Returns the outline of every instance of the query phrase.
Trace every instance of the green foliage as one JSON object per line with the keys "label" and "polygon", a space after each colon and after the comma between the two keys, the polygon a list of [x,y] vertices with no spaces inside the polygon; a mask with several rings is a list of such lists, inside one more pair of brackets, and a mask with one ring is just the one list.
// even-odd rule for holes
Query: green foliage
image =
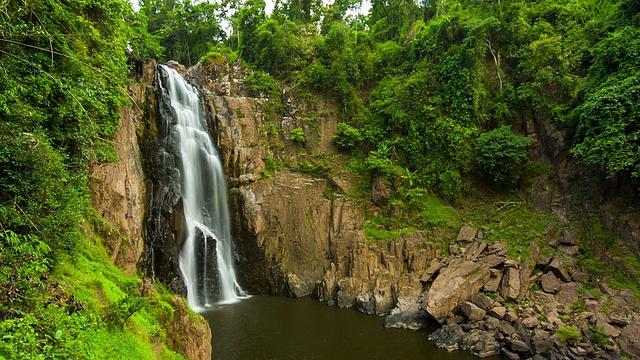
{"label": "green foliage", "polygon": [[640,288],[637,283],[640,279],[640,259],[634,255],[630,245],[618,236],[609,233],[604,230],[601,223],[595,217],[590,218],[591,227],[584,230],[581,236],[581,245],[584,250],[577,257],[580,264],[590,275],[591,279],[606,282],[611,286],[617,288],[627,288],[633,290],[636,294],[640,294]]}
{"label": "green foliage", "polygon": [[[78,236],[77,229],[78,222],[82,214],[81,206],[83,202],[80,194],[85,188],[68,170],[68,166],[63,163],[63,157],[48,142],[46,137],[31,133],[10,130],[5,127],[0,127],[4,130],[0,134],[0,224],[6,229],[21,235],[35,234],[59,252],[72,249]],[[42,241],[34,236],[27,239],[38,242]]]}
{"label": "green foliage", "polygon": [[604,328],[596,326],[593,329],[593,334],[590,338],[591,342],[596,345],[601,346],[607,346],[611,345],[610,339],[611,338],[604,333]]}
{"label": "green foliage", "polygon": [[383,217],[375,217],[375,218],[365,221],[364,226],[365,237],[369,243],[380,241],[385,241],[389,242],[398,238],[403,234],[411,232],[415,230],[414,228],[407,228],[393,229],[394,225],[394,219]]}
{"label": "green foliage", "polygon": [[31,234],[25,235],[18,235],[11,231],[0,232],[0,248],[2,252],[0,259],[0,301],[0,319],[14,314],[21,304],[27,300],[36,297],[44,289],[51,262],[47,257],[51,251],[50,247],[36,236]]}
{"label": "green foliage", "polygon": [[296,166],[291,168],[291,170],[303,173],[305,173],[317,178],[327,178],[328,174],[329,174],[330,168],[326,161],[314,161],[300,160]]}
{"label": "green foliage", "polygon": [[407,209],[411,212],[413,221],[416,226],[425,227],[437,226],[445,228],[455,229],[459,228],[459,214],[453,207],[445,205],[437,198],[429,194],[424,188],[414,188],[412,189],[399,191],[401,197],[406,205]]}
{"label": "green foliage", "polygon": [[299,127],[292,129],[289,133],[290,140],[297,143],[304,143],[308,140],[305,134],[303,129]]}
{"label": "green foliage", "polygon": [[[166,338],[144,339],[129,329],[128,313],[140,314],[140,305],[146,303],[137,292],[138,281],[123,275],[111,262],[98,238],[91,238],[87,171],[89,164],[118,160],[110,141],[119,125],[120,107],[128,103],[129,62],[156,56],[161,49],[153,37],[146,32],[146,17],[140,13],[134,13],[129,2],[122,0],[85,0],[66,2],[43,0],[0,2],[0,358],[20,359],[155,358],[153,343],[162,343]],[[107,313],[121,314],[110,318]]]}
{"label": "green foliage", "polygon": [[216,3],[198,2],[187,0],[174,1],[170,0],[142,0],[140,4],[141,13],[140,17],[146,17],[147,29],[152,38],[156,38],[164,49],[164,55],[160,60],[175,60],[188,66],[195,65],[199,59],[205,55],[213,44],[226,36],[220,24],[220,5]]}
{"label": "green foliage", "polygon": [[358,147],[364,138],[360,130],[343,122],[339,122],[337,125],[336,134],[332,137],[337,147],[341,150],[350,150]]}
{"label": "green foliage", "polygon": [[523,166],[527,158],[526,148],[530,142],[528,138],[514,134],[509,126],[503,126],[483,134],[478,138],[475,151],[477,160],[484,173],[496,182],[512,184],[516,182],[522,174]]}
{"label": "green foliage", "polygon": [[638,74],[621,80],[613,80],[594,94],[588,97],[578,110],[580,114],[580,120],[577,132],[577,142],[572,150],[573,154],[581,158],[585,163],[601,166],[604,171],[611,176],[618,173],[629,172],[635,177],[640,177],[640,105],[640,68]]}
{"label": "green foliage", "polygon": [[548,246],[550,239],[546,236],[559,226],[558,219],[551,215],[543,215],[534,208],[532,204],[508,200],[506,201],[496,201],[492,204],[481,203],[472,207],[461,213],[460,217],[472,222],[478,227],[482,227],[486,241],[501,241],[507,245],[507,253],[510,258],[523,261],[530,257],[530,247],[532,243],[538,243],[544,252],[544,246]]}
{"label": "green foliage", "polygon": [[260,173],[265,177],[269,177],[275,175],[277,171],[281,168],[282,164],[282,161],[274,157],[268,156],[263,159],[263,160],[265,164],[265,169]]}
{"label": "green foliage", "polygon": [[573,326],[569,325],[561,328],[556,331],[555,334],[562,341],[575,341],[581,338],[582,336],[580,330],[579,330]]}

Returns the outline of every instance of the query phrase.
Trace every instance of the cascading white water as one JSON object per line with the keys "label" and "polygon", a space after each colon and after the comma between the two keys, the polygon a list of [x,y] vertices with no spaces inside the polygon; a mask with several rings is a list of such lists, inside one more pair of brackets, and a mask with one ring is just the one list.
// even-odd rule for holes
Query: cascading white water
{"label": "cascading white water", "polygon": [[[163,91],[169,96],[173,119],[167,119],[172,143],[169,150],[174,155],[178,174],[178,181],[183,203],[185,223],[183,231],[184,241],[180,255],[179,264],[187,291],[187,300],[192,309],[199,311],[211,305],[212,300],[227,303],[234,302],[246,295],[237,282],[233,263],[229,213],[227,201],[226,186],[222,165],[209,133],[197,90],[185,81],[182,76],[169,67],[161,66],[166,84],[162,85]],[[219,289],[219,294],[215,294],[215,287]]]}

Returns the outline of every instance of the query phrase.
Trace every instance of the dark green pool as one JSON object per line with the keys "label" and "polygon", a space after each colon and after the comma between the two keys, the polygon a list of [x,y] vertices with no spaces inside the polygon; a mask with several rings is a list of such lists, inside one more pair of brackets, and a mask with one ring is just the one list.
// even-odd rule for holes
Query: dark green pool
{"label": "dark green pool", "polygon": [[436,348],[426,339],[431,330],[415,331],[383,328],[383,317],[362,314],[355,310],[332,307],[311,298],[294,299],[281,297],[255,296],[235,304],[219,305],[203,314],[210,323],[213,335],[213,358],[219,360],[280,360],[293,359],[297,360],[328,359],[401,359],[405,360],[420,359],[453,359],[458,360],[479,359],[468,353],[459,351],[450,353]]}

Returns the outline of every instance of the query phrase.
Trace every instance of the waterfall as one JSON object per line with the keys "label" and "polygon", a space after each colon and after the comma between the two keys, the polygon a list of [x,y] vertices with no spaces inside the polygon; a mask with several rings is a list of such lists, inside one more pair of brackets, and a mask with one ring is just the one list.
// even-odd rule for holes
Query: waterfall
{"label": "waterfall", "polygon": [[168,132],[167,142],[164,146],[167,153],[173,156],[176,169],[174,176],[180,190],[184,212],[184,223],[179,235],[178,244],[182,243],[179,259],[180,270],[187,289],[187,299],[190,307],[196,311],[200,311],[216,302],[230,303],[247,296],[237,282],[233,264],[232,243],[225,177],[221,162],[208,129],[206,120],[197,90],[173,69],[161,65],[160,70],[164,76],[160,76],[163,97],[169,101],[172,117],[163,119]]}

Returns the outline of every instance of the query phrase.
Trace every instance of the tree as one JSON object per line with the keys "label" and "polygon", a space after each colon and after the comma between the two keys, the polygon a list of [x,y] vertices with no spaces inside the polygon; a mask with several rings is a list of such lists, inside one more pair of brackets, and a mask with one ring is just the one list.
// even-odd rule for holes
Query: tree
{"label": "tree", "polygon": [[527,159],[527,155],[526,148],[530,142],[528,138],[514,134],[509,126],[502,126],[498,128],[483,134],[478,139],[476,145],[476,158],[483,172],[495,182],[505,184],[515,184],[522,174],[523,166]]}

